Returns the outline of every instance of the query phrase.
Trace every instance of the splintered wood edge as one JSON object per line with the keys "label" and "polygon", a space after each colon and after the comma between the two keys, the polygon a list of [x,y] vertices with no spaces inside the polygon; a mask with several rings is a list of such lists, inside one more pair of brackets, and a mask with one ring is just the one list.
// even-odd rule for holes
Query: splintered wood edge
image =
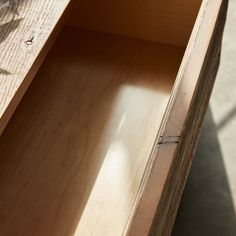
{"label": "splintered wood edge", "polygon": [[[214,82],[214,77],[217,71],[220,46],[216,48],[217,52],[208,56],[208,50],[212,40],[213,33],[216,34],[215,30],[218,26],[222,30],[218,33],[216,41],[213,40],[215,44],[221,44],[221,39],[228,2],[227,0],[203,0],[202,4],[181,65],[175,84],[173,88],[168,106],[162,122],[161,127],[142,181],[139,192],[128,222],[125,229],[124,234],[129,235],[141,236],[146,235],[169,235],[171,230],[178,207],[178,201],[175,202],[175,206],[171,203],[172,199],[176,193],[181,196],[188,172],[191,165],[191,157],[188,156],[193,154],[200,131],[204,109],[206,109],[210,94],[206,92],[203,97],[199,97],[199,90],[203,89],[198,86],[199,80],[205,81],[211,76],[210,82],[204,84],[210,93]],[[175,178],[170,172],[175,172],[176,158],[182,154],[180,149],[185,149],[185,157],[189,158],[189,162],[184,167],[184,175],[180,181],[182,185],[175,189],[176,186],[167,186],[171,184],[171,178]],[[193,140],[187,142],[192,146],[186,147],[182,136],[188,132],[194,136]],[[213,72],[208,72],[207,68],[203,69],[208,58],[212,58],[213,62],[208,61],[211,65]],[[165,206],[161,205],[165,194],[165,190],[168,191],[168,197],[170,202],[165,202]],[[193,134],[190,129],[194,126],[198,127],[194,130],[198,134]],[[153,227],[153,220],[156,218],[159,219]],[[196,106],[196,98],[200,104],[195,111]],[[222,22],[218,22],[219,26],[216,25],[219,16]],[[167,217],[171,218],[169,223],[166,223]],[[182,162],[187,161],[182,159],[179,168],[181,169]],[[166,229],[166,224],[168,224],[169,229]],[[171,211],[170,207],[176,208]],[[217,56],[216,60],[212,56]],[[194,120],[191,116],[196,116]],[[172,215],[168,212],[169,209]],[[206,100],[205,102],[200,99]]]}
{"label": "splintered wood edge", "polygon": [[[1,135],[14,112],[21,100],[32,81],[34,77],[44,60],[47,54],[54,42],[62,27],[66,17],[71,0],[64,0],[59,3],[53,2],[50,4],[55,4],[55,8],[54,17],[53,21],[45,19],[47,23],[47,27],[41,29],[40,22],[38,24],[39,28],[37,34],[43,36],[40,40],[34,39],[32,40],[37,41],[33,46],[33,49],[29,49],[32,45],[27,43],[26,41],[22,42],[18,42],[17,46],[4,46],[4,40],[1,44],[5,51],[1,52],[2,56],[6,50],[5,55],[9,55],[9,50],[14,50],[21,53],[20,55],[13,53],[9,59],[8,56],[4,57],[6,61],[12,60],[11,58],[21,58],[22,56],[22,50],[17,50],[21,47],[22,49],[22,43],[25,43],[25,50],[33,50],[33,55],[29,54],[29,57],[25,60],[19,62],[15,67],[19,73],[17,74],[11,74],[11,72],[5,74],[0,74],[0,93],[2,101],[0,108],[0,135]],[[18,29],[16,28],[14,32],[18,39],[27,37],[22,35],[25,34],[25,29],[27,25],[23,28]],[[39,14],[37,14],[39,9],[34,9],[33,12],[31,8],[29,11],[29,17],[34,17],[38,19]],[[50,19],[50,12],[40,12],[44,17],[48,16]],[[1,33],[6,33],[12,29],[5,28],[7,30]],[[4,61],[1,61],[0,68],[4,64]],[[20,14],[17,18],[21,19]],[[9,79],[12,75],[13,76],[10,81]],[[7,86],[6,83],[10,83]],[[7,90],[6,87],[10,87]],[[15,19],[13,18],[10,22]]]}

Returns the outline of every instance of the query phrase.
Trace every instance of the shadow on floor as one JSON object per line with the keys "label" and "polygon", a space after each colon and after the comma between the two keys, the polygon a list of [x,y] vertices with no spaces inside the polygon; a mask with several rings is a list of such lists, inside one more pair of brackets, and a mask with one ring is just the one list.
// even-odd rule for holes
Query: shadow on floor
{"label": "shadow on floor", "polygon": [[217,136],[217,128],[214,122],[210,108],[209,108],[205,118],[205,120],[201,136],[194,162],[187,182],[173,230],[172,236],[236,236],[236,220],[235,211],[227,178],[227,174],[224,165],[219,142]]}
{"label": "shadow on floor", "polygon": [[218,125],[217,127],[218,131],[222,129],[236,116],[236,107],[234,107],[225,117]]}

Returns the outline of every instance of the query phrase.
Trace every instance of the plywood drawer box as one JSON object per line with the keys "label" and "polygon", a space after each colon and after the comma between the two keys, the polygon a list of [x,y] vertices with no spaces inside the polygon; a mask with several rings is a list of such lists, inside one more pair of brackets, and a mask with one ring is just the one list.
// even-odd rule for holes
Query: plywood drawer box
{"label": "plywood drawer box", "polygon": [[0,33],[0,131],[0,235],[6,236],[31,235],[43,236],[102,235],[114,236],[119,235],[170,235],[173,223],[199,134],[203,116],[205,112],[219,63],[221,40],[228,1],[218,0],[175,0],[171,1],[103,0],[99,1],[89,0],[76,1],[62,0],[37,1],[20,0],[3,3],[0,9],[1,18]]}

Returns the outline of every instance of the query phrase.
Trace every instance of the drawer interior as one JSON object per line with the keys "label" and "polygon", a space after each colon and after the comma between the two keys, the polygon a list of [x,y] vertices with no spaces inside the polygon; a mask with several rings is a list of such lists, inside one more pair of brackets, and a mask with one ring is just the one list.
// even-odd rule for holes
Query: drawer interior
{"label": "drawer interior", "polygon": [[[40,70],[0,138],[0,211],[0,235],[34,235],[43,236],[101,235],[122,235],[133,208],[139,189],[171,92],[186,46],[185,40],[173,41],[155,38],[141,37],[140,33],[134,34],[135,24],[129,34],[125,32],[124,25],[118,29],[109,30],[110,25],[103,28],[103,20],[92,26],[97,20],[97,16],[93,15],[96,5],[90,15],[91,19],[87,22],[87,3],[92,4],[96,1],[85,1],[72,14],[69,23],[63,29]],[[145,18],[141,18],[144,22],[143,29],[148,26]],[[194,12],[187,13],[194,16],[198,9],[194,8]],[[196,6],[199,1],[190,1]],[[78,19],[73,20],[76,14]],[[71,27],[72,24],[80,27]],[[127,22],[126,15],[123,20]],[[98,15],[104,13],[98,11]],[[111,21],[115,22],[116,17]]]}
{"label": "drawer interior", "polygon": [[153,41],[184,46],[186,46],[199,10],[202,0],[173,0],[169,1],[157,0],[150,0],[146,1],[140,0],[102,0],[98,1],[94,0],[83,0],[81,1],[74,1],[73,4],[71,14],[68,23],[73,26],[117,34]]}

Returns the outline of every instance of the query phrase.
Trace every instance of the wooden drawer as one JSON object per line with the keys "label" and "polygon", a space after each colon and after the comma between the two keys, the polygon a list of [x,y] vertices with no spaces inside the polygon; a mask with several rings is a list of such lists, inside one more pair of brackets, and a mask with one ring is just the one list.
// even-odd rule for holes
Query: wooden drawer
{"label": "wooden drawer", "polygon": [[221,41],[227,7],[227,0],[182,0],[166,1],[104,0],[98,1],[90,0],[74,1],[64,0],[34,1],[20,0],[8,6],[6,2],[0,9],[1,18],[0,33],[0,181],[0,235],[9,236],[27,235],[48,236],[107,235],[111,236],[120,235],[170,235],[178,206],[198,139],[203,118],[209,99],[219,64]]}

